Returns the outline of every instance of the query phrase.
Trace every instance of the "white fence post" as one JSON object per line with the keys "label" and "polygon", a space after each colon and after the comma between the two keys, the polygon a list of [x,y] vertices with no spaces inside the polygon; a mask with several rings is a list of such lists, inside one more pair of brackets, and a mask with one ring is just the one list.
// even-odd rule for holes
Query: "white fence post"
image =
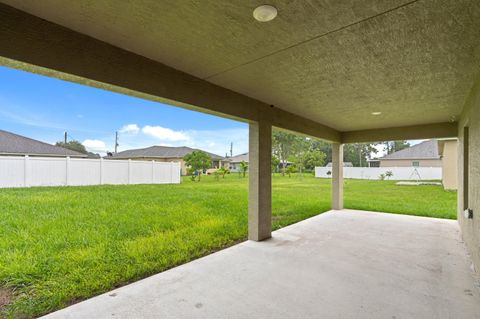
{"label": "white fence post", "polygon": [[151,171],[151,182],[152,184],[155,183],[154,174],[155,166],[155,162],[154,160],[150,161],[152,162]]}
{"label": "white fence post", "polygon": [[68,186],[69,184],[69,178],[70,162],[70,158],[68,155],[66,158],[66,169],[65,182],[65,186]]}
{"label": "white fence post", "polygon": [[131,184],[131,173],[132,169],[131,168],[131,159],[128,159],[128,184]]}
{"label": "white fence post", "polygon": [[104,176],[103,178],[104,170],[104,159],[102,158],[100,158],[99,165],[100,165],[99,172],[99,181],[100,179],[99,184],[102,185],[103,183]]}
{"label": "white fence post", "polygon": [[29,186],[29,179],[28,181],[29,173],[29,156],[27,155],[25,155],[24,160],[24,186],[27,187]]}

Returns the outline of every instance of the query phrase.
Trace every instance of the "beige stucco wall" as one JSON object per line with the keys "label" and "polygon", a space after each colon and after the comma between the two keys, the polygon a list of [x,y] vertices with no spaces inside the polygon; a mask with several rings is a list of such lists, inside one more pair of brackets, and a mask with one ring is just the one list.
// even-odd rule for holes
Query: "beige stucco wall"
{"label": "beige stucco wall", "polygon": [[[473,89],[467,101],[458,125],[459,134],[458,153],[458,165],[459,169],[458,180],[458,220],[461,227],[463,237],[471,254],[477,270],[480,271],[480,78]],[[468,219],[464,217],[463,210],[466,208],[464,204],[464,149],[464,127],[469,126],[469,150],[468,154],[469,168],[467,173],[468,179],[468,208],[473,209],[473,219]]]}
{"label": "beige stucco wall", "polygon": [[400,159],[398,160],[380,160],[380,167],[413,167],[412,162],[414,161],[418,161],[420,167],[441,167],[442,163],[441,159],[436,160],[434,159],[417,160],[415,159]]}
{"label": "beige stucco wall", "polygon": [[443,142],[442,161],[442,182],[445,190],[457,190],[458,186],[457,179],[458,172],[457,163],[457,155],[458,151],[457,146],[457,140],[448,140]]}

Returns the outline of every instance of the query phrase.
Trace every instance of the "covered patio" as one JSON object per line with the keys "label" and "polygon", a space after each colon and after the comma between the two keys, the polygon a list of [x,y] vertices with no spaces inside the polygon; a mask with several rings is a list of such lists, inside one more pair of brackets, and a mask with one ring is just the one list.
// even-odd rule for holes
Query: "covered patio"
{"label": "covered patio", "polygon": [[43,317],[46,319],[77,318],[315,318],[480,318],[480,278],[474,276],[456,221],[350,210],[328,212],[274,232],[272,238],[263,242],[248,241],[75,305]]}
{"label": "covered patio", "polygon": [[[348,318],[475,318],[480,316],[478,282],[474,280],[461,236],[476,266],[480,268],[480,225],[478,217],[480,185],[480,2],[476,0],[353,1],[271,1],[279,15],[268,23],[253,19],[252,11],[262,3],[255,1],[119,1],[0,0],[0,64],[109,90],[243,121],[249,124],[249,241],[51,315],[56,318],[141,318],[166,317],[242,318],[309,317]],[[391,140],[431,138],[459,138],[458,158],[458,222],[402,216],[343,211],[343,144]],[[271,233],[271,127],[292,131],[332,142],[332,211],[276,232]]]}

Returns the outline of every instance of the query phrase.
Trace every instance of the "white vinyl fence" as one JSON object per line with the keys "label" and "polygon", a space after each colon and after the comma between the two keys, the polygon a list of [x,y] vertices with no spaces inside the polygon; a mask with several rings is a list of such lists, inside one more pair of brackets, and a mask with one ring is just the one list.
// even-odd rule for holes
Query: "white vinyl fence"
{"label": "white vinyl fence", "polygon": [[0,188],[11,187],[52,186],[69,186],[111,184],[180,184],[180,163],[168,162],[117,160],[91,159],[35,157],[19,157],[1,156],[0,161]]}
{"label": "white vinyl fence", "polygon": [[[396,180],[442,180],[442,167],[344,167],[343,172],[344,178],[359,179],[379,180],[381,174],[386,174],[387,170],[393,173],[392,177],[385,179]],[[332,167],[315,167],[315,177],[327,178],[331,177],[331,175]]]}

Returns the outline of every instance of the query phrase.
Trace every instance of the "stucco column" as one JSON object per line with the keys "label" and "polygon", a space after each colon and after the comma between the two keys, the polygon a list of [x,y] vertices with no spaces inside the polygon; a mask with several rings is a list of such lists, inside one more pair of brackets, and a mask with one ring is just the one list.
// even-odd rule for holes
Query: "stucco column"
{"label": "stucco column", "polygon": [[343,144],[333,143],[332,146],[332,209],[337,210],[343,209]]}
{"label": "stucco column", "polygon": [[249,125],[249,175],[248,234],[250,240],[260,241],[271,237],[271,195],[271,176],[272,128],[270,122],[251,122]]}

